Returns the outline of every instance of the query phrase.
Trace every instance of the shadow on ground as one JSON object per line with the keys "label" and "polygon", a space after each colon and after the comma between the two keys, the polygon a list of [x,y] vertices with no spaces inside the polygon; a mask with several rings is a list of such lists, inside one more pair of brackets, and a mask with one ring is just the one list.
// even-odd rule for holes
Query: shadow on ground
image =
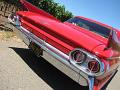
{"label": "shadow on ground", "polygon": [[[31,50],[29,49],[20,48],[10,47],[12,49],[18,54],[31,69],[42,79],[50,86],[55,90],[90,90],[88,89],[90,88],[81,86],[75,82],[67,76],[60,71],[50,64],[45,60],[43,59],[45,58],[39,57],[41,58],[37,58]],[[115,74],[106,84],[101,90],[106,90],[106,89],[110,82],[116,74],[117,72]]]}
{"label": "shadow on ground", "polygon": [[21,48],[9,47],[11,48],[18,54],[31,69],[42,79],[51,87],[55,90],[88,90],[88,87],[85,87],[81,86],[68,77],[57,69],[50,64],[41,57],[42,58],[37,58],[32,52],[32,51],[28,49]]}

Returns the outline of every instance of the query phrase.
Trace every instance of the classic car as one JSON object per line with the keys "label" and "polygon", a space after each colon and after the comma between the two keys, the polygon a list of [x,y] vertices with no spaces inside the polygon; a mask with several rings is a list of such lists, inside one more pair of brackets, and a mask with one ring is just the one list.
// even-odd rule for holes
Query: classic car
{"label": "classic car", "polygon": [[45,59],[49,62],[72,79],[81,85],[85,86],[89,86],[89,90],[100,90],[116,72],[119,65],[120,53],[120,32],[119,30],[107,25],[94,20],[79,16],[76,16],[64,22],[62,22],[46,12],[36,7],[30,3],[25,0],[21,0],[22,10],[12,14],[8,17],[9,20],[12,25],[17,28],[15,31],[21,38],[29,48],[33,50],[35,54],[39,57],[43,57],[45,51],[49,56],[54,57],[54,60],[50,59]]}

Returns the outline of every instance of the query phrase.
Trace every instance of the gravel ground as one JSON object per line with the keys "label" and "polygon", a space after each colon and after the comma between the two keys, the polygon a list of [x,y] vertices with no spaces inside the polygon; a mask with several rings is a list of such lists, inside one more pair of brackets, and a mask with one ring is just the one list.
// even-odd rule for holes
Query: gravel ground
{"label": "gravel ground", "polygon": [[[24,48],[24,50],[28,50],[24,44],[20,42],[7,41],[3,41],[1,42],[0,43],[0,55],[1,53],[0,58],[0,90],[51,90],[52,88],[48,85],[43,80],[36,75],[38,74],[35,74],[33,70],[30,69],[30,68],[22,59],[17,53],[15,53],[14,49],[20,48]],[[28,57],[30,57],[29,55],[28,53]]]}
{"label": "gravel ground", "polygon": [[[28,55],[30,54],[34,54],[31,52],[29,52],[29,50],[25,44],[19,39],[17,38],[10,28],[14,29],[13,28],[10,24],[9,25],[7,19],[4,17],[0,16],[0,90],[51,90],[53,89],[33,71],[26,63],[23,59],[15,50],[16,50],[21,53],[22,52],[23,52],[22,54],[24,58],[27,57],[31,57],[35,59],[37,58],[33,55]],[[23,55],[26,54],[27,56]],[[31,60],[31,59],[32,58],[28,59]]]}
{"label": "gravel ground", "polygon": [[[62,73],[47,62],[42,58],[37,58],[27,47],[24,43],[13,34],[11,36],[11,33],[9,38],[5,37],[6,36],[6,32],[4,31],[0,31],[0,90],[54,90],[88,90],[88,87],[83,87],[79,85]],[[104,90],[119,90],[120,88],[120,69],[118,72],[112,80]],[[0,21],[4,21],[6,19],[1,19],[0,17]],[[1,26],[1,22],[0,23]],[[6,23],[2,23],[4,24]],[[9,28],[9,25],[8,26]],[[49,60],[49,57],[48,58]]]}
{"label": "gravel ground", "polygon": [[4,41],[0,41],[0,90],[54,90],[52,89],[59,90],[80,90],[87,90],[88,87],[84,87],[80,86],[72,80],[55,68],[47,62],[42,58],[37,58],[27,47],[23,42],[19,40],[19,41],[9,39],[9,40]]}

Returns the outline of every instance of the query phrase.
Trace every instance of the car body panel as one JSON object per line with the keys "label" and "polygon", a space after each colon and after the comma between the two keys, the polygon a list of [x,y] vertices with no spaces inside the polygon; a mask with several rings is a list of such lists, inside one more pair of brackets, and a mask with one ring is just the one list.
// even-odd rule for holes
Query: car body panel
{"label": "car body panel", "polygon": [[[87,35],[83,33],[68,26],[63,24],[63,23],[58,22],[48,19],[44,17],[38,16],[40,15],[35,15],[35,13],[29,12],[20,12],[17,14],[21,16],[22,15],[25,17],[20,17],[25,21],[20,21],[23,23],[27,25],[27,22],[29,22],[29,27],[31,28],[32,25],[35,25],[33,26],[38,25],[35,27],[40,29],[42,25],[42,30],[40,31],[39,29],[38,32],[40,33],[44,30],[46,30],[47,33],[53,36],[59,38],[57,39],[63,41],[72,47],[74,48],[70,48],[70,50],[71,52],[71,49],[76,48],[81,46],[82,47],[83,47],[88,50],[91,51],[96,47],[103,44],[104,43],[102,43],[95,39],[90,37]],[[36,32],[35,30],[37,29],[33,29],[32,33],[33,32],[34,33]],[[48,40],[49,42],[49,38],[48,36]],[[40,35],[37,35],[38,33],[36,35],[38,36]],[[71,44],[75,43],[74,44],[74,45]],[[88,41],[87,43],[85,42]],[[30,25],[31,23],[31,27]],[[57,46],[56,44],[55,46]],[[53,27],[54,26],[56,27]],[[61,40],[62,39],[64,40]]]}

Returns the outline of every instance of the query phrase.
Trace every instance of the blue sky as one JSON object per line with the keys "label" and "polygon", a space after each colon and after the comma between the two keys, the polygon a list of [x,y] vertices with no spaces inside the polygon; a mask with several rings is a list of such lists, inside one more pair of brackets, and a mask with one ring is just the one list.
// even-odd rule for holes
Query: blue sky
{"label": "blue sky", "polygon": [[65,5],[66,9],[72,12],[74,15],[87,17],[101,22],[107,24],[116,28],[120,29],[120,0],[54,0],[54,1],[59,3],[63,5]]}

